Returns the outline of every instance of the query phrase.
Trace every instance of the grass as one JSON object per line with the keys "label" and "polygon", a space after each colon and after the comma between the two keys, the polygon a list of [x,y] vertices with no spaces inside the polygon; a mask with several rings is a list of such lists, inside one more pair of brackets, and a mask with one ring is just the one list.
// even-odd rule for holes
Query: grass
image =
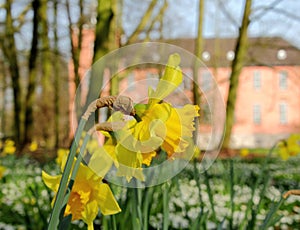
{"label": "grass", "polygon": [[[265,158],[242,159],[238,158],[217,160],[205,173],[199,174],[199,163],[195,162],[188,165],[181,173],[164,184],[144,189],[128,189],[111,184],[112,189],[123,211],[115,216],[104,217],[99,215],[95,222],[95,226],[102,225],[103,229],[197,229],[256,229],[260,227],[264,229],[269,227],[299,229],[300,215],[300,197],[292,196],[285,200],[281,200],[281,194],[288,190],[300,188],[300,176],[299,171],[300,157],[295,157],[285,161],[271,157],[263,167]],[[0,181],[0,201],[1,205],[0,214],[0,229],[45,229],[51,210],[50,205],[53,195],[44,185],[41,178],[41,170],[44,169],[53,174],[58,174],[59,170],[58,166],[53,162],[42,165],[28,157],[17,158],[13,156],[1,157],[1,165],[7,167],[6,173]],[[86,229],[85,223],[77,221],[72,223],[71,229]]]}

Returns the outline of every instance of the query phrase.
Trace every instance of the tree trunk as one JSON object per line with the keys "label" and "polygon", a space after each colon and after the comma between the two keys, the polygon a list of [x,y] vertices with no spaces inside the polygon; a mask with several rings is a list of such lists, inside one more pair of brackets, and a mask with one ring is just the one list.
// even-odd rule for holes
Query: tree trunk
{"label": "tree trunk", "polygon": [[[115,16],[113,11],[114,7],[113,5],[118,2],[115,0],[98,0],[97,15],[97,22],[96,26],[94,48],[93,63],[94,63],[106,54],[113,48],[112,43],[110,40],[115,36],[113,28],[113,20]],[[103,84],[103,76],[104,70],[106,63],[103,62],[96,64],[96,68],[93,67],[90,74],[91,74],[89,84],[88,92],[85,107],[84,105],[83,111],[85,111],[88,105],[94,100],[100,96],[100,90]],[[95,122],[98,122],[98,112],[95,112]],[[87,123],[87,128],[94,124]],[[113,38],[113,42],[116,40]]]}
{"label": "tree trunk", "polygon": [[59,20],[57,12],[58,12],[58,0],[54,0],[54,15],[53,15],[55,19],[54,22],[54,57],[53,61],[54,69],[54,108],[54,123],[55,129],[55,148],[58,149],[59,147],[59,119],[60,115],[59,106],[60,102],[59,97],[60,88],[59,81],[60,69],[59,62],[57,62],[57,61],[59,57],[58,36],[57,32],[58,24],[58,20]]}
{"label": "tree trunk", "polygon": [[[83,8],[83,0],[80,0],[79,3],[80,14],[78,24],[77,22],[78,31],[79,29],[78,34],[74,32],[72,28],[71,11],[70,7],[69,0],[67,0],[66,4],[68,17],[69,25],[70,40],[71,50],[72,59],[73,63],[74,71],[73,70],[75,86],[76,90],[79,86],[80,82],[80,76],[79,72],[80,62],[79,62],[82,44],[82,33],[84,21]],[[78,44],[75,44],[75,40],[76,42]]]}
{"label": "tree trunk", "polygon": [[[201,55],[202,55],[204,43],[203,38],[203,26],[204,6],[204,0],[199,0],[199,6],[198,8],[199,12],[198,23],[198,28],[197,37],[195,45],[195,56],[201,60],[202,59]],[[196,61],[194,66],[193,75],[193,96],[194,102],[196,105],[200,105],[200,96],[198,88],[199,88],[198,80],[198,76],[199,66],[197,61]]]}
{"label": "tree trunk", "polygon": [[41,19],[40,22],[41,34],[40,32],[41,40],[41,56],[42,78],[42,83],[43,93],[41,102],[40,107],[40,112],[43,117],[44,121],[40,124],[39,124],[42,128],[42,136],[45,142],[47,148],[53,148],[55,140],[54,137],[54,123],[53,119],[54,113],[54,106],[53,102],[54,94],[53,81],[52,77],[53,77],[52,55],[50,47],[50,43],[48,35],[48,11],[47,0],[41,0],[41,6],[39,10]]}
{"label": "tree trunk", "polygon": [[29,78],[28,82],[26,98],[25,103],[25,115],[24,132],[24,136],[23,145],[26,145],[27,143],[31,143],[33,134],[33,109],[35,93],[36,83],[36,76],[37,74],[36,63],[38,52],[38,32],[39,16],[40,0],[33,0],[32,4],[33,14],[33,23],[32,34],[31,49],[28,66]]}
{"label": "tree trunk", "polygon": [[5,99],[6,81],[6,73],[4,64],[2,60],[0,60],[0,98],[4,99],[1,101],[0,102],[0,142],[2,138],[2,134],[5,134]]}
{"label": "tree trunk", "polygon": [[235,51],[235,57],[232,63],[230,81],[229,91],[226,108],[227,108],[226,115],[226,121],[224,141],[222,147],[224,149],[228,149],[230,146],[230,140],[233,126],[234,122],[234,115],[236,98],[237,90],[239,82],[239,76],[243,67],[244,63],[244,58],[246,54],[247,50],[247,38],[248,40],[247,32],[250,21],[249,17],[251,12],[251,8],[252,0],[246,0],[244,10],[243,18],[241,26],[239,30],[239,36],[237,40]]}
{"label": "tree trunk", "polygon": [[21,91],[20,84],[19,80],[20,76],[18,64],[16,47],[15,43],[14,34],[13,20],[12,19],[11,8],[12,0],[7,0],[6,3],[6,24],[5,22],[6,30],[6,39],[4,39],[4,40],[3,48],[4,54],[9,62],[9,70],[12,81],[13,92],[14,100],[14,124],[15,138],[14,138],[17,146],[20,146],[19,145],[21,141],[21,121],[20,117],[21,113]]}
{"label": "tree trunk", "polygon": [[[201,57],[203,50],[204,43],[203,38],[203,26],[204,6],[204,0],[199,0],[198,13],[198,29],[196,41],[195,46],[195,56],[201,60]],[[200,100],[199,83],[198,79],[199,63],[197,60],[195,60],[193,72],[193,96],[194,104],[201,106],[200,105]],[[198,134],[199,120],[197,117],[195,120],[195,127],[197,127],[193,134],[194,140],[196,144],[198,139]]]}

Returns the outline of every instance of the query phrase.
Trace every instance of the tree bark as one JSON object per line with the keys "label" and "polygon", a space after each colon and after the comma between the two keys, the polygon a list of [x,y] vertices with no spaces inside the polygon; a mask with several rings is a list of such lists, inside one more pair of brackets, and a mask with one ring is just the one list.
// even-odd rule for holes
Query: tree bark
{"label": "tree bark", "polygon": [[[70,42],[71,48],[71,52],[74,70],[74,78],[75,86],[76,90],[79,86],[80,82],[80,76],[79,72],[80,62],[79,63],[82,44],[82,33],[84,21],[83,8],[83,0],[80,0],[79,3],[80,14],[78,24],[77,22],[78,31],[78,35],[73,31],[72,27],[71,12],[70,7],[69,0],[67,0],[66,5],[69,24]],[[76,40],[77,44],[76,46],[75,42]]]}
{"label": "tree bark", "polygon": [[[202,55],[204,43],[203,36],[203,28],[204,8],[204,0],[199,0],[198,11],[198,29],[197,36],[195,44],[195,56],[201,60],[202,59],[201,55]],[[200,103],[201,97],[200,99],[199,84],[198,77],[199,65],[199,61],[195,60],[193,72],[193,96],[194,104],[199,105],[200,107]],[[195,118],[195,125],[196,129],[193,134],[194,142],[197,143],[198,137],[199,118]]]}
{"label": "tree bark", "polygon": [[12,0],[7,0],[5,8],[6,8],[6,20],[5,24],[6,28],[6,39],[4,39],[3,50],[5,55],[9,62],[9,70],[12,81],[13,92],[14,100],[14,130],[15,142],[18,147],[21,142],[21,116],[20,118],[21,112],[21,91],[19,79],[20,77],[18,62],[17,58],[17,54],[14,36],[14,32],[13,21],[11,11]]}
{"label": "tree bark", "polygon": [[[203,36],[203,27],[204,7],[204,0],[199,0],[198,13],[199,14],[198,19],[198,28],[197,37],[195,45],[195,56],[201,60],[202,59],[201,55],[202,55],[204,43]],[[199,66],[197,61],[195,61],[195,63],[193,73],[193,96],[194,102],[196,105],[200,105],[200,95],[198,89],[199,88],[198,77]]]}
{"label": "tree bark", "polygon": [[236,99],[237,90],[239,83],[239,76],[243,67],[244,63],[244,58],[247,52],[247,40],[248,38],[247,33],[248,27],[250,23],[250,18],[249,18],[251,11],[252,0],[246,0],[244,8],[243,18],[241,26],[239,30],[239,34],[236,45],[235,52],[235,57],[232,63],[231,69],[232,69],[230,80],[229,92],[226,107],[227,108],[226,115],[226,121],[224,141],[222,147],[224,149],[228,149],[230,146],[230,141],[232,130],[234,123],[234,115]]}
{"label": "tree bark", "polygon": [[[95,33],[94,49],[93,62],[94,63],[106,54],[111,50],[116,47],[115,40],[116,35],[114,28],[114,17],[116,16],[114,10],[114,4],[118,4],[116,0],[98,0],[97,15],[97,21]],[[85,107],[84,105],[83,111],[85,111],[90,103],[94,100],[100,96],[100,90],[103,84],[103,77],[104,69],[106,64],[103,60],[101,63],[96,64],[96,68],[92,67],[90,75],[91,73],[89,84],[88,92]],[[98,122],[98,113],[96,110],[95,117],[95,121]],[[94,125],[89,123],[88,123],[87,127]]]}
{"label": "tree bark", "polygon": [[52,59],[53,55],[51,51],[49,38],[48,33],[48,1],[46,0],[41,0],[41,6],[39,11],[41,20],[40,21],[40,27],[41,31],[40,35],[41,49],[41,57],[42,79],[42,89],[43,87],[42,96],[42,100],[39,106],[40,110],[39,112],[43,117],[44,121],[42,124],[38,124],[42,127],[42,136],[46,143],[46,148],[53,148],[55,140],[54,135],[54,128],[55,130],[53,118],[54,114],[54,107],[53,100],[54,96],[53,77],[53,70]]}
{"label": "tree bark", "polygon": [[28,144],[26,143],[31,143],[33,134],[33,108],[35,96],[36,80],[37,71],[36,66],[38,51],[38,34],[39,16],[40,0],[33,0],[32,5],[33,13],[32,34],[31,49],[29,59],[29,64],[28,68],[29,74],[29,78],[28,82],[26,98],[25,103],[25,115],[24,132],[24,136],[23,145]]}
{"label": "tree bark", "polygon": [[0,60],[0,98],[4,98],[3,99],[0,103],[0,141],[2,138],[2,134],[6,133],[5,132],[5,99],[6,81],[6,73],[4,64],[2,60]]}
{"label": "tree bark", "polygon": [[60,115],[59,106],[60,102],[59,97],[60,88],[59,81],[60,69],[59,62],[57,62],[58,57],[59,59],[58,34],[57,35],[58,22],[59,18],[57,13],[58,11],[58,0],[54,0],[54,19],[55,17],[54,24],[54,56],[55,58],[53,59],[54,71],[54,112],[55,140],[55,148],[58,149],[59,147],[59,119]]}

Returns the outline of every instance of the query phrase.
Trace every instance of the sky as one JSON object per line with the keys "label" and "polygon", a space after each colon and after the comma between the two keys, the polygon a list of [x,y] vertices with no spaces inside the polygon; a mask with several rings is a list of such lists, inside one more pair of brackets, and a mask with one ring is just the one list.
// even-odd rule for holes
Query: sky
{"label": "sky", "polygon": [[[300,16],[297,14],[300,10],[300,0],[253,0],[253,12],[251,17],[252,21],[249,27],[249,36],[253,37],[264,36],[279,36],[285,39],[300,49]],[[205,38],[220,37],[236,37],[238,34],[238,28],[240,24],[243,12],[244,0],[205,0],[204,30],[203,33]],[[195,38],[197,33],[198,13],[198,0],[168,0],[168,6],[163,19],[163,38]],[[146,10],[151,0],[123,0],[123,11],[121,16],[123,27],[127,36],[129,36],[135,28]],[[64,54],[69,55],[70,44],[68,36],[68,20],[62,3],[59,9],[59,18],[58,22],[60,27],[59,36],[61,38],[61,48]],[[16,39],[18,48],[24,50],[29,49],[31,42],[31,23],[27,23],[22,28]],[[17,16],[31,0],[15,0],[13,7],[13,16]],[[77,4],[78,0],[71,1],[73,23],[77,21],[78,8]],[[5,18],[5,10],[1,7],[6,0],[0,0],[0,22],[4,22]],[[85,0],[88,4],[87,9],[96,8],[95,0]],[[164,0],[158,0],[158,4],[154,11],[155,16],[163,4]],[[28,22],[30,22],[32,17],[32,11],[26,15]],[[153,39],[157,38],[158,34],[154,32],[151,34]],[[49,36],[53,36],[50,29]],[[273,5],[272,9],[267,8]],[[53,21],[53,17],[48,18]],[[65,0],[59,1],[64,2]]]}
{"label": "sky", "polygon": [[[252,21],[249,27],[249,36],[255,37],[260,36],[280,36],[292,43],[300,48],[300,16],[296,13],[300,11],[300,0],[253,0],[253,4]],[[215,37],[236,37],[238,34],[238,27],[241,21],[243,12],[244,0],[205,0],[204,31],[204,37],[208,38]],[[190,38],[196,37],[198,20],[198,0],[168,0],[169,4],[164,19],[163,29],[165,38]],[[137,18],[141,18],[147,7],[146,3],[141,5],[139,0],[125,0],[123,18],[126,34],[130,34],[133,30],[138,22]],[[162,0],[158,2],[161,7],[163,1]],[[274,5],[272,10],[267,8]],[[149,4],[150,0],[145,1]],[[285,14],[291,14],[287,17]]]}

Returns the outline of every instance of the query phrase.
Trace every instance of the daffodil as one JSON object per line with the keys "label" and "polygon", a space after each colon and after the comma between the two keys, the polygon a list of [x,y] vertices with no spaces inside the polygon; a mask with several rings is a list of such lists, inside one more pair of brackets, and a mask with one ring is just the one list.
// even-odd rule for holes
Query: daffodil
{"label": "daffodil", "polygon": [[249,154],[249,149],[245,148],[244,148],[240,150],[240,156],[243,157],[247,157]]}
{"label": "daffodil", "polygon": [[289,157],[289,153],[287,148],[286,143],[285,141],[280,141],[278,144],[278,153],[282,160],[287,160]]}
{"label": "daffodil", "polygon": [[[170,158],[175,153],[184,153],[191,142],[192,134],[194,130],[194,122],[195,117],[199,116],[199,107],[192,105],[186,105],[182,108],[175,108],[170,104],[162,101],[182,83],[182,73],[179,65],[181,57],[177,54],[170,55],[170,57],[163,76],[160,80],[156,89],[149,88],[148,93],[149,99],[148,104],[136,104],[134,108],[136,113],[133,120],[128,121],[122,129],[113,133],[117,139],[117,144],[115,149],[116,157],[119,163],[117,175],[126,177],[129,182],[132,176],[144,181],[142,170],[142,164],[149,166],[151,164],[152,158],[156,156],[157,150],[161,148],[166,151]],[[117,122],[123,120],[119,113],[110,121]]]}
{"label": "daffodil", "polygon": [[36,141],[32,141],[29,147],[29,150],[32,152],[36,151],[38,148],[38,143]]}
{"label": "daffodil", "polygon": [[289,157],[294,156],[300,153],[300,134],[291,134],[287,140],[283,140],[278,143],[278,151],[279,155],[283,160],[287,160]]}
{"label": "daffodil", "polygon": [[10,140],[6,140],[4,144],[3,153],[3,155],[7,155],[7,154],[11,155],[15,153],[16,151],[16,149],[14,141]]}
{"label": "daffodil", "polygon": [[289,153],[290,156],[294,156],[300,153],[300,134],[291,134],[287,140],[287,146]]}
{"label": "daffodil", "polygon": [[61,166],[63,162],[65,162],[67,157],[69,153],[69,150],[67,149],[59,148],[57,151],[57,156],[55,160],[58,165]]}
{"label": "daffodil", "polygon": [[[67,215],[72,214],[72,220],[77,220],[81,219],[88,225],[88,229],[91,230],[93,229],[93,221],[96,217],[98,213],[99,209],[103,215],[110,215],[115,214],[121,211],[121,210],[112,193],[108,185],[108,184],[102,182],[102,178],[98,176],[95,172],[88,167],[80,163],[76,178],[72,189],[70,195],[64,214]],[[57,193],[59,185],[61,179],[61,175],[52,176],[43,171],[42,176],[43,180],[47,187]]]}
{"label": "daffodil", "polygon": [[7,169],[3,166],[0,166],[0,179],[2,179],[6,170]]}
{"label": "daffodil", "polygon": [[154,127],[154,136],[160,137],[163,141],[161,146],[167,153],[170,158],[175,153],[183,153],[186,149],[190,142],[189,140],[192,136],[193,131],[195,130],[194,125],[194,121],[195,117],[199,116],[199,107],[192,105],[186,105],[182,108],[173,108],[170,104],[163,102],[163,99],[171,93],[181,84],[183,79],[182,72],[179,66],[180,62],[180,56],[177,54],[172,54],[169,58],[163,77],[160,80],[156,89],[149,88],[148,97],[149,95],[149,100],[148,105],[136,105],[135,108],[137,115],[142,118],[141,126],[146,127],[139,133],[147,133],[147,127],[150,127],[142,124],[146,117],[148,122],[159,121],[159,126]]}

